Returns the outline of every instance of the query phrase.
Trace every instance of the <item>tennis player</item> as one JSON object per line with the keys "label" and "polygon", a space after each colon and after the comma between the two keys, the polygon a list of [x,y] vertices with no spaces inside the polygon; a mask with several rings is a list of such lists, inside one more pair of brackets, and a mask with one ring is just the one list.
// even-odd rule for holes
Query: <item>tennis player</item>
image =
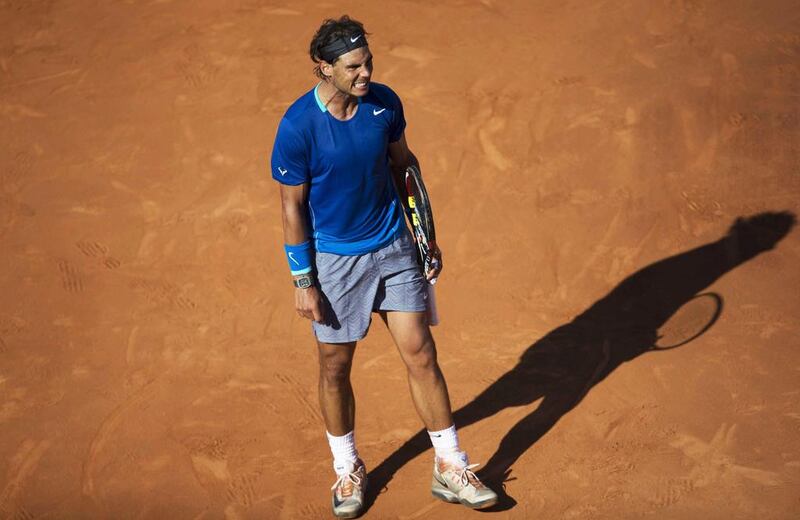
{"label": "tennis player", "polygon": [[349,377],[357,341],[367,335],[373,311],[379,314],[388,327],[406,367],[412,400],[430,435],[435,452],[431,493],[439,499],[481,509],[495,504],[498,496],[479,481],[459,445],[446,384],[437,362],[436,350],[426,317],[426,281],[439,276],[442,264],[440,250],[433,251],[437,265],[424,275],[418,266],[414,244],[405,224],[402,201],[396,190],[404,190],[403,175],[408,165],[419,165],[404,136],[405,122],[401,99],[387,86],[372,82],[373,61],[363,24],[346,16],[324,21],[310,43],[310,54],[319,82],[290,106],[279,124],[271,159],[272,177],[279,182],[286,256],[295,286],[295,307],[300,316],[310,319],[319,349],[319,398],[337,478],[332,488],[333,515],[344,518],[357,517],[363,510],[367,470],[357,451],[354,434],[355,401]]}

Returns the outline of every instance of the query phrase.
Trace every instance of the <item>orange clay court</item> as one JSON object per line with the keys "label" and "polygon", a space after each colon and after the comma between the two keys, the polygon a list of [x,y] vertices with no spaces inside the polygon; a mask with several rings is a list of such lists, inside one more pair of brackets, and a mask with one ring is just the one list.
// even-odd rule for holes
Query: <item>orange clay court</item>
{"label": "orange clay court", "polygon": [[267,166],[277,124],[288,105],[315,84],[307,44],[322,19],[347,13],[366,24],[375,61],[374,80],[391,86],[404,99],[409,144],[420,159],[433,206],[445,268],[436,290],[441,323],[434,331],[461,438],[485,481],[504,493],[491,513],[477,513],[430,497],[431,450],[408,394],[404,367],[380,319],[359,347],[353,369],[359,450],[371,472],[366,519],[792,519],[800,517],[800,246],[795,216],[800,210],[800,7],[795,1],[578,1],[468,0],[372,2],[4,0],[0,10],[0,518],[329,519],[333,473],[316,395],[317,357],[309,322],[297,316],[284,253],[278,191]]}

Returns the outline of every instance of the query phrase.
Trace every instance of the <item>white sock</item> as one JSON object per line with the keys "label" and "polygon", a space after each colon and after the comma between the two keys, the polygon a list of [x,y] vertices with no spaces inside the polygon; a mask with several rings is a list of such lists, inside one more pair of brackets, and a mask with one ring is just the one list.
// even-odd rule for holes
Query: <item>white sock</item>
{"label": "white sock", "polygon": [[358,458],[358,453],[355,447],[354,430],[342,436],[334,436],[327,432],[326,433],[333,457],[333,464],[335,472],[339,475],[350,473],[354,468],[355,463]]}
{"label": "white sock", "polygon": [[428,433],[434,448],[436,457],[450,461],[460,463],[463,459],[463,452],[460,451],[458,437],[455,424],[446,429],[432,432],[428,430]]}

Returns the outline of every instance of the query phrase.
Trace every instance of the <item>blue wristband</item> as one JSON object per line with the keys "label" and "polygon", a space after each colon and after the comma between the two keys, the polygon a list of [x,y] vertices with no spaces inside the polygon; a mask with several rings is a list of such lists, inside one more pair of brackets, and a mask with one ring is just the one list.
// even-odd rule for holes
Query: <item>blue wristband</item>
{"label": "blue wristband", "polygon": [[312,253],[313,253],[311,241],[308,240],[300,244],[294,245],[285,244],[284,247],[289,265],[290,269],[292,275],[306,274],[312,271]]}

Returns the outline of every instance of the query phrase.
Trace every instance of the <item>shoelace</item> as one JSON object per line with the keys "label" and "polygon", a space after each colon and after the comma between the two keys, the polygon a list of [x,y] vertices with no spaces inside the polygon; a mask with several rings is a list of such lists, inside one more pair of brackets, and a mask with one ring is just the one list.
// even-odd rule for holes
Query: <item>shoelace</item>
{"label": "shoelace", "polygon": [[480,465],[480,463],[475,463],[466,466],[457,471],[457,475],[462,486],[466,486],[471,483],[475,488],[483,487],[483,485],[476,475],[471,469]]}
{"label": "shoelace", "polygon": [[349,493],[345,494],[346,481],[349,480],[353,485],[358,486],[361,484],[361,478],[354,472],[339,476],[334,484],[331,488],[332,491],[336,489],[340,485],[342,485],[342,496],[348,496],[352,495],[352,485],[350,488]]}

